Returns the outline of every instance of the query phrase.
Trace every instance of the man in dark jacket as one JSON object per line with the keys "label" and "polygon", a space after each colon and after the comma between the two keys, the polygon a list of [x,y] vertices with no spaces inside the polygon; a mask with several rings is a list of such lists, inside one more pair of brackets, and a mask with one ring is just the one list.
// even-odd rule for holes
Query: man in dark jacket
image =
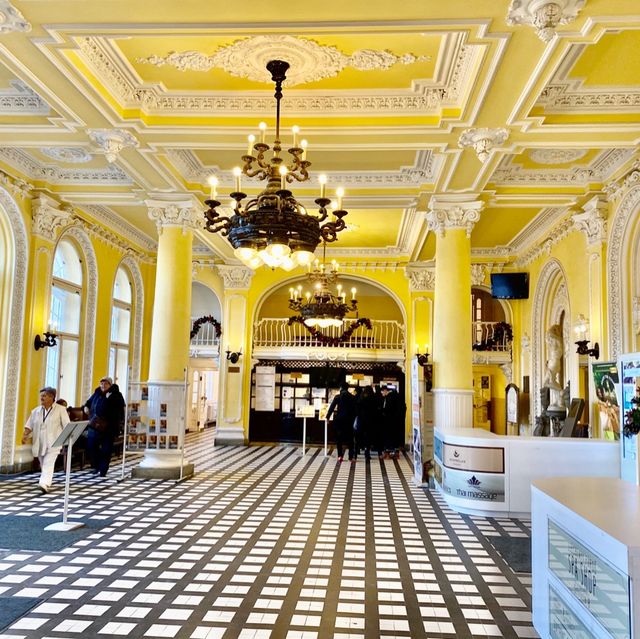
{"label": "man in dark jacket", "polygon": [[124,418],[125,401],[117,385],[112,383],[111,377],[103,377],[94,392],[84,405],[85,412],[88,412],[90,421],[87,440],[87,449],[93,473],[105,477],[107,473],[112,453],[114,439],[118,434]]}
{"label": "man in dark jacket", "polygon": [[382,418],[384,430],[384,454],[385,458],[397,458],[399,455],[399,450],[404,441],[406,406],[404,401],[392,386],[387,385],[381,388],[382,400]]}
{"label": "man in dark jacket", "polygon": [[329,420],[335,411],[335,416],[333,421],[336,433],[336,444],[338,459],[340,463],[343,459],[343,445],[347,444],[349,452],[349,459],[355,461],[354,438],[354,433],[353,426],[356,414],[356,401],[354,396],[350,393],[348,384],[343,382],[340,387],[340,393],[334,397],[327,413],[327,420]]}

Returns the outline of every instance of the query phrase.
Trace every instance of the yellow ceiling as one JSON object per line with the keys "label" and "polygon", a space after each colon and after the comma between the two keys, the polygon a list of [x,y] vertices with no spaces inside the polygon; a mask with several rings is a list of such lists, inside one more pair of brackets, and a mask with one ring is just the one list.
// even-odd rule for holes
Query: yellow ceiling
{"label": "yellow ceiling", "polygon": [[[238,77],[218,67],[203,72],[142,63],[140,59],[194,50],[209,56],[233,44],[252,45],[265,36],[296,36],[277,54],[297,60],[311,79],[284,90],[282,106],[283,143],[288,148],[291,124],[299,124],[308,143],[312,182],[293,186],[306,203],[317,192],[317,174],[327,173],[331,187],[345,186],[349,228],[331,248],[340,249],[348,259],[409,261],[433,259],[435,248],[434,234],[427,231],[424,213],[431,194],[468,194],[490,203],[473,232],[472,245],[478,256],[506,246],[508,260],[515,257],[514,238],[548,207],[576,206],[599,193],[612,176],[634,161],[640,117],[640,25],[636,0],[602,0],[585,3],[576,20],[558,29],[558,38],[546,46],[530,26],[506,24],[511,0],[438,1],[410,0],[393,4],[381,0],[323,1],[321,11],[312,3],[287,5],[271,0],[250,7],[241,4],[134,0],[11,0],[31,26],[31,31],[0,34],[0,167],[10,175],[25,179],[62,202],[82,207],[89,201],[105,212],[100,223],[134,228],[155,239],[157,231],[147,215],[145,200],[171,194],[205,200],[207,175],[218,173],[224,198],[233,187],[229,171],[246,151],[246,137],[262,119],[269,124],[268,142],[273,134],[275,104],[272,84]],[[510,137],[482,164],[472,148],[460,149],[458,142],[467,128],[506,128]],[[369,52],[369,70],[346,67],[330,77],[314,80],[326,65],[307,51],[308,40],[330,55]],[[123,149],[111,165],[89,134],[90,129],[122,129],[134,136],[137,146]],[[74,164],[45,157],[41,148],[80,148],[93,156],[89,162]],[[535,159],[541,150],[564,152],[585,149],[583,157],[549,164]],[[421,61],[380,65],[384,54],[422,56]],[[12,79],[22,80],[39,98],[13,95]],[[220,259],[229,260],[231,252],[219,250],[225,240],[216,236],[209,245]],[[260,185],[246,181],[247,190],[254,196]],[[42,104],[51,106],[48,114],[38,111]]]}

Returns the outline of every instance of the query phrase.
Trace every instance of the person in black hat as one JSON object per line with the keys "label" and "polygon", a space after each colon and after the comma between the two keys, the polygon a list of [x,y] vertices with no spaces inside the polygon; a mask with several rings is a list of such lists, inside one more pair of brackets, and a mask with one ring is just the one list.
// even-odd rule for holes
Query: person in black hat
{"label": "person in black hat", "polygon": [[339,462],[343,461],[343,446],[346,444],[348,448],[350,460],[355,461],[354,436],[354,431],[353,426],[356,415],[356,399],[349,391],[349,386],[345,381],[341,385],[339,394],[334,397],[327,413],[327,419],[328,421],[335,412],[333,422],[336,434],[336,444],[338,459]]}

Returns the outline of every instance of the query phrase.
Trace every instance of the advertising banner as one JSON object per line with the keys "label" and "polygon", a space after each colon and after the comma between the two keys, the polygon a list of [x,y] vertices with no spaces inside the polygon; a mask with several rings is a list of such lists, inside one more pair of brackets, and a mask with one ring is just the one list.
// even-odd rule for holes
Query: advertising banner
{"label": "advertising banner", "polygon": [[618,400],[619,384],[619,376],[617,366],[615,362],[600,362],[592,364],[592,370],[597,400],[597,406],[599,418],[600,434],[602,438],[614,440],[619,440],[620,436],[620,408]]}

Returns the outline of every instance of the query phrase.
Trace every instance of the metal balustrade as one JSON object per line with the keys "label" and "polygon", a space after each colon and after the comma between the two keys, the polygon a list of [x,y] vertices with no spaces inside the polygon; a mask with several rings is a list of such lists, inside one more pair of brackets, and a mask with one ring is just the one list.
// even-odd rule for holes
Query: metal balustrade
{"label": "metal balustrade", "polygon": [[[321,340],[314,336],[299,323],[288,324],[288,318],[261,318],[254,327],[253,344],[254,348],[261,347],[316,347],[324,345]],[[406,343],[404,326],[394,320],[371,320],[372,327],[371,331],[363,326],[357,327],[349,338],[342,342],[331,345],[341,348],[354,348],[384,350],[404,350]],[[353,319],[345,319],[343,327],[330,327],[319,330],[324,336],[337,338],[357,320]]]}

